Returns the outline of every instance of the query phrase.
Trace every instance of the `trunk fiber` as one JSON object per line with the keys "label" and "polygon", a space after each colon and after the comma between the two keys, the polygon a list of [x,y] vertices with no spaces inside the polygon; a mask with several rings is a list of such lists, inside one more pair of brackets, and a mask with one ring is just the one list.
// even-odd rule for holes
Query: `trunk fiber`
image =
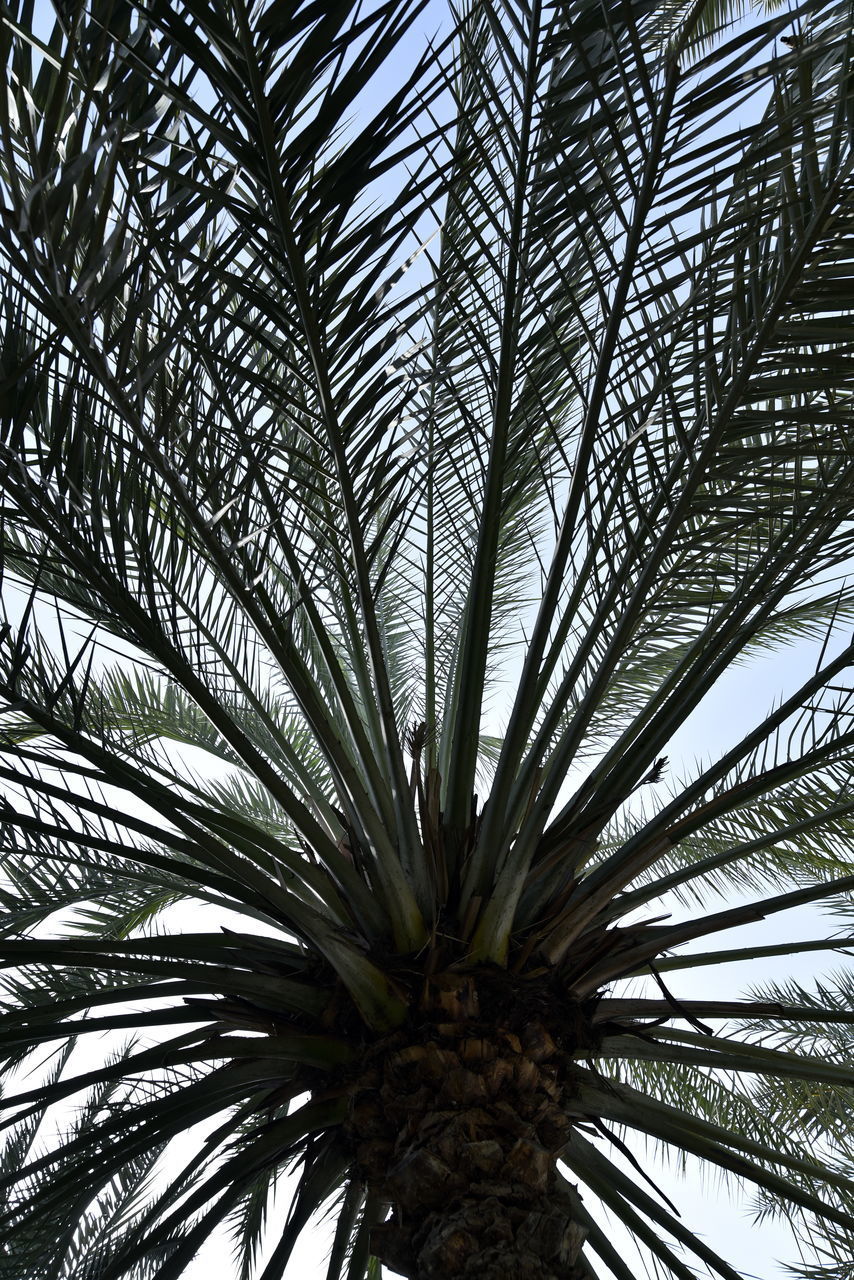
{"label": "trunk fiber", "polygon": [[371,1233],[371,1251],[393,1270],[413,1280],[577,1280],[588,1274],[577,1261],[585,1232],[571,1217],[568,1199],[561,1191],[555,1162],[569,1135],[568,1102],[573,1094],[571,1064],[540,1021],[534,1018],[514,1030],[493,1027],[480,1036],[460,1022],[427,1021],[418,1043],[388,1043],[366,1065],[353,1092],[350,1131],[360,1169],[370,1191],[390,1207],[390,1216]]}

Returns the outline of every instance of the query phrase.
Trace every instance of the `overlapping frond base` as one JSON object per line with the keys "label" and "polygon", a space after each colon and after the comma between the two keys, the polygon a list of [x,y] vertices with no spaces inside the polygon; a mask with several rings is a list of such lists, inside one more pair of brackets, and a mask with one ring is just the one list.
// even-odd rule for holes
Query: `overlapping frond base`
{"label": "overlapping frond base", "polygon": [[598,1041],[591,1017],[596,1001],[572,1006],[549,973],[525,984],[496,969],[473,975],[448,974],[427,982],[410,1026],[377,1042],[352,1082],[347,1129],[359,1173],[379,1201],[392,1205],[391,1217],[371,1232],[371,1251],[396,1272],[420,1280],[506,1280],[574,1280],[586,1273],[575,1266],[586,1232],[574,1219],[570,1200],[561,1192],[557,1160],[569,1137],[571,1100],[576,1090],[573,1058]]}

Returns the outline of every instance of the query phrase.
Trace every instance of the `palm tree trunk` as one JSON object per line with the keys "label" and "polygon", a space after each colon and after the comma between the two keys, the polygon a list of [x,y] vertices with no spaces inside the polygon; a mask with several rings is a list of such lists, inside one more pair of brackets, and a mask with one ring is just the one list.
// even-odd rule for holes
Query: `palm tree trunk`
{"label": "palm tree trunk", "polygon": [[547,1280],[582,1280],[586,1274],[574,1266],[585,1231],[572,1221],[549,1177],[540,1178],[538,1187],[530,1172],[540,1172],[549,1155],[518,1144],[506,1156],[495,1141],[482,1139],[460,1146],[461,1166],[470,1169],[473,1157],[499,1166],[495,1173],[478,1169],[462,1191],[460,1187],[461,1168],[455,1169],[423,1147],[402,1158],[391,1175],[397,1194],[391,1218],[372,1233],[371,1248],[390,1268],[414,1280]]}
{"label": "palm tree trunk", "polygon": [[415,1280],[580,1280],[584,1273],[575,1265],[585,1232],[572,1218],[568,1198],[561,1194],[556,1163],[569,1135],[568,1102],[573,1092],[570,1057],[529,1009],[506,1025],[496,1018],[488,1031],[478,1027],[478,997],[472,982],[464,988],[458,981],[456,989],[441,991],[439,1008],[424,1020],[417,1041],[409,1028],[377,1045],[353,1090],[350,1126],[357,1162],[370,1189],[392,1207],[389,1219],[372,1232],[371,1251],[393,1270]]}

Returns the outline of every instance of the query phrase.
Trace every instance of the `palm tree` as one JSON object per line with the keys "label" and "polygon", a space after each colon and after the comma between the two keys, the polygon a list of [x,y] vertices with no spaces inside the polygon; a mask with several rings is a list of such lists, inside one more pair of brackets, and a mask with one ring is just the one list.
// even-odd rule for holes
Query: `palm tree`
{"label": "palm tree", "polygon": [[[55,21],[30,0],[0,9],[8,88],[0,100],[2,143],[2,750],[3,1177],[0,1181],[0,1275],[18,1280],[175,1280],[217,1227],[232,1234],[242,1280],[282,1277],[297,1237],[324,1203],[337,1214],[328,1276],[560,1280],[635,1280],[637,1269],[607,1224],[619,1221],[658,1275],[739,1280],[739,1260],[682,1221],[656,1184],[649,1148],[685,1155],[752,1187],[760,1215],[785,1214],[808,1250],[797,1274],[839,1280],[854,1275],[853,986],[845,973],[809,988],[790,980],[741,998],[720,980],[699,1000],[684,980],[730,962],[845,948],[854,886],[850,561],[854,547],[852,12],[850,0],[817,0],[752,16],[700,40],[716,10],[702,0],[474,0],[449,14],[416,0],[57,0]],[[664,759],[677,732],[726,687],[726,672],[794,641],[811,656],[781,699],[681,774]],[[836,909],[837,923],[804,943],[718,934],[809,903]],[[273,1192],[286,1169],[297,1174],[287,1214]]]}

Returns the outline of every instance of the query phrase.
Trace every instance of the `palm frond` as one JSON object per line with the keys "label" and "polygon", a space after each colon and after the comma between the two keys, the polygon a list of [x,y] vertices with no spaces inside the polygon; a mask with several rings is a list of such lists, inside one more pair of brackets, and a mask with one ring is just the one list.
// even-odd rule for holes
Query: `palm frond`
{"label": "palm frond", "polygon": [[[179,1280],[199,1250],[225,1238],[239,1280],[283,1280],[299,1238],[325,1209],[336,1219],[326,1277],[565,1275],[635,1280],[604,1222],[613,1214],[652,1273],[687,1280],[699,1265],[725,1280],[747,1270],[678,1218],[646,1156],[698,1161],[753,1194],[760,1218],[792,1220],[804,1250],[803,1277],[844,1280],[854,1228],[850,978],[735,994],[691,985],[730,962],[848,952],[853,878],[851,563],[854,552],[851,0],[766,3],[475,0],[441,14],[424,0],[68,0],[48,15],[23,0],[0,11],[7,91],[0,101],[0,1059],[0,1274],[37,1280]],[[722,750],[680,748],[735,669],[785,655],[800,668],[770,707],[745,707]],[[789,910],[833,910],[843,929],[719,946],[714,937]]]}

